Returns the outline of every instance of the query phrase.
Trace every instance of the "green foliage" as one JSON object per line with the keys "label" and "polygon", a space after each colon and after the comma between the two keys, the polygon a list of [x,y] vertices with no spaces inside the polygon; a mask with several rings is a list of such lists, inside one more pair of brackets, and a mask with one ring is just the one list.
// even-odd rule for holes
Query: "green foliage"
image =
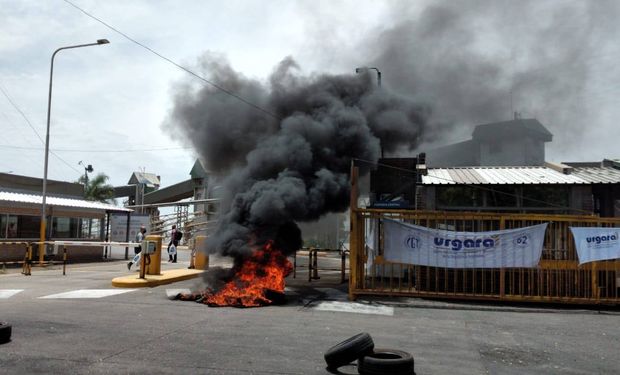
{"label": "green foliage", "polygon": [[[114,198],[114,187],[107,183],[109,177],[103,173],[99,173],[92,178],[89,178],[86,184],[84,198],[90,201],[96,201],[105,203],[116,204],[116,200]],[[85,176],[81,176],[77,182],[81,184],[85,184]]]}

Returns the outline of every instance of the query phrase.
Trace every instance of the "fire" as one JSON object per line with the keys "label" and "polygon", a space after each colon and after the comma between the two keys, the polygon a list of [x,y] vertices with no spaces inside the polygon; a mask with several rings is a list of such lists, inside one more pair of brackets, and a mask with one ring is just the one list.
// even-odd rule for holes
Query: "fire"
{"label": "fire", "polygon": [[269,241],[262,247],[255,250],[252,255],[241,264],[236,271],[232,280],[228,282],[217,292],[207,290],[199,295],[180,295],[181,300],[195,300],[213,306],[257,307],[272,304],[274,296],[283,296],[285,284],[285,278],[292,270],[293,266],[283,253],[273,247],[273,242]]}

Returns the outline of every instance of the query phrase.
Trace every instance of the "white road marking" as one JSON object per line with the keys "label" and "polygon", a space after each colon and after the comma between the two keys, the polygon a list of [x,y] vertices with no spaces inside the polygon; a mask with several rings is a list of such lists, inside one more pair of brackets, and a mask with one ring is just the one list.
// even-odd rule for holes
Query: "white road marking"
{"label": "white road marking", "polygon": [[100,298],[131,292],[138,289],[83,289],[81,290],[77,290],[61,293],[44,296],[38,298],[43,299],[77,299],[96,298]]}
{"label": "white road marking", "polygon": [[344,312],[351,313],[368,314],[381,315],[394,316],[394,307],[384,306],[369,305],[352,302],[330,301],[324,301],[319,303],[313,307],[316,310],[323,311]]}
{"label": "white road marking", "polygon": [[0,289],[0,299],[7,299],[13,296],[18,293],[22,292],[24,290],[22,289]]}
{"label": "white road marking", "polygon": [[191,290],[186,288],[184,289],[166,289],[166,292],[167,298],[172,299],[176,297],[179,293],[183,293],[187,294],[191,293]]}

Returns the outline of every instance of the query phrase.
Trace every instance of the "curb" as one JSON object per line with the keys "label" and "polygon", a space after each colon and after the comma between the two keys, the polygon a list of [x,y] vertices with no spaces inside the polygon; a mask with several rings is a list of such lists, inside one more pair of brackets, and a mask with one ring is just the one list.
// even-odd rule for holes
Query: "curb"
{"label": "curb", "polygon": [[169,284],[198,277],[204,273],[204,270],[188,269],[175,269],[173,270],[168,270],[164,271],[159,275],[145,275],[145,279],[140,279],[138,275],[118,277],[112,280],[113,287],[126,288],[154,287],[156,286]]}

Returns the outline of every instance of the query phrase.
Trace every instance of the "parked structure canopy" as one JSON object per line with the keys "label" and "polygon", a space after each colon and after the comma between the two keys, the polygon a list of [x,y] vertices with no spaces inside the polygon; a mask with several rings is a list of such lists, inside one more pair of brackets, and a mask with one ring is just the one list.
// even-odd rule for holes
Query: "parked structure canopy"
{"label": "parked structure canopy", "polygon": [[[83,210],[91,210],[117,212],[130,212],[134,210],[99,202],[74,199],[54,197],[46,197],[46,203],[48,206],[68,208],[75,208]],[[0,191],[0,201],[6,205],[10,205],[12,203],[23,207],[24,204],[35,205],[42,205],[42,195],[17,193],[4,191]]]}

